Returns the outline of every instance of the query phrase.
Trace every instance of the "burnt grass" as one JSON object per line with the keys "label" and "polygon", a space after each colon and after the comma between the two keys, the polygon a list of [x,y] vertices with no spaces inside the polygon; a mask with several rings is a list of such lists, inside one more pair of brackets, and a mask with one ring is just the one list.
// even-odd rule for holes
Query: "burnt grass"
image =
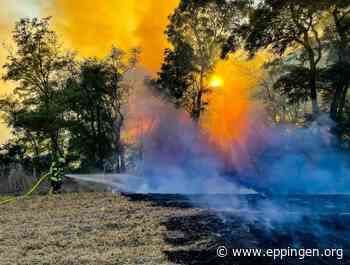
{"label": "burnt grass", "polygon": [[[0,265],[104,265],[135,264],[170,265],[181,264],[185,265],[248,264],[256,265],[281,264],[308,264],[312,265],[331,264],[349,264],[349,231],[348,227],[350,219],[348,215],[335,214],[322,216],[308,215],[300,217],[297,221],[272,224],[255,218],[249,218],[233,212],[217,212],[204,207],[196,207],[184,196],[167,195],[167,196],[83,192],[49,196],[39,196],[0,207]],[[274,261],[272,258],[234,257],[230,254],[225,258],[218,258],[215,251],[219,245],[229,248],[285,248],[289,247],[308,248],[344,248],[344,259],[328,258],[306,258],[302,260],[295,258]]]}

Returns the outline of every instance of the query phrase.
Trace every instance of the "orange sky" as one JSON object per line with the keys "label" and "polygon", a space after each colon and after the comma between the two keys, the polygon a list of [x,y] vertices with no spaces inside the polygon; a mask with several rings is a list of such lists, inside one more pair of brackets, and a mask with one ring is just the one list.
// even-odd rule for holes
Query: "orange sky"
{"label": "orange sky", "polygon": [[[0,17],[0,44],[0,65],[3,65],[5,61],[7,51],[5,50],[9,47],[11,38],[11,31],[14,25],[15,21],[22,17],[31,17],[40,15],[40,11],[39,0],[1,0]],[[0,117],[0,143],[4,142],[8,139],[10,131],[6,126],[3,120]],[[0,97],[1,97],[10,93],[13,87],[13,84],[6,84],[0,80]],[[2,74],[2,70],[0,66],[0,74]]]}
{"label": "orange sky", "polygon": [[166,26],[168,22],[168,17],[178,4],[178,0],[168,0],[164,1],[150,0],[105,0],[101,1],[91,0],[53,0],[51,4],[45,7],[44,12],[47,15],[53,16],[54,27],[61,36],[63,41],[68,48],[78,51],[81,56],[105,56],[110,50],[112,45],[114,44],[123,49],[129,49],[136,46],[142,48],[141,62],[147,69],[156,72],[161,64],[164,49],[167,45],[166,38],[164,32]]}

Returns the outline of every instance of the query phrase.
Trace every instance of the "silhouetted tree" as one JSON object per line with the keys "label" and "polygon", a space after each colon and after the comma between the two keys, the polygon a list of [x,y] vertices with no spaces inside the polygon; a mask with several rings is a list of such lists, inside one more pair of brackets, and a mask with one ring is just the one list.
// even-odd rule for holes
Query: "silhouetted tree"
{"label": "silhouetted tree", "polygon": [[181,42],[176,50],[170,49],[166,49],[164,59],[159,76],[155,83],[155,87],[159,89],[162,94],[166,99],[171,101],[177,107],[184,107],[189,113],[193,113],[193,106],[195,105],[196,97],[195,90],[192,89],[196,79],[196,69],[192,62],[193,60],[193,50],[187,43]]}
{"label": "silhouetted tree", "polygon": [[346,97],[350,83],[350,14],[350,1],[346,0],[325,0],[320,2],[330,17],[330,23],[327,23],[325,30],[325,36],[328,43],[329,50],[329,60],[331,63],[326,68],[324,72],[325,76],[331,83],[333,88],[330,97],[331,101],[330,110],[330,115],[333,120],[337,121],[341,121],[346,101]]}
{"label": "silhouetted tree", "polygon": [[[22,143],[26,145],[30,145],[33,152],[33,157],[37,157],[43,151],[49,151],[51,154],[62,153],[60,138],[60,134],[62,130],[62,114],[64,110],[62,105],[57,103],[56,99],[60,97],[62,83],[69,70],[69,66],[73,61],[72,56],[63,54],[59,45],[56,34],[50,29],[49,24],[50,18],[39,19],[35,18],[31,19],[22,19],[15,24],[15,28],[13,32],[13,40],[16,46],[9,53],[6,64],[4,66],[5,73],[3,77],[4,81],[14,81],[17,85],[13,96],[1,100],[1,110],[5,113],[9,126],[14,129],[15,137],[20,138]],[[43,146],[48,147],[43,150]]]}
{"label": "silhouetted tree", "polygon": [[207,104],[205,97],[210,91],[207,80],[213,70],[216,63],[220,58],[222,54],[222,50],[227,48],[227,43],[231,33],[237,28],[240,21],[240,12],[238,1],[197,1],[183,0],[171,16],[166,32],[168,39],[173,47],[165,51],[165,59],[164,64],[161,69],[157,83],[160,91],[170,97],[177,106],[184,106],[189,112],[194,120],[198,121]]}
{"label": "silhouetted tree", "polygon": [[113,48],[111,54],[103,59],[99,59],[93,58],[84,60],[68,79],[64,91],[64,104],[66,108],[65,114],[66,126],[71,135],[69,149],[70,156],[80,156],[83,163],[82,167],[86,169],[92,166],[99,169],[103,169],[105,162],[109,162],[114,165],[117,172],[121,172],[125,171],[124,146],[121,135],[125,117],[125,108],[128,98],[130,87],[125,81],[125,75],[134,68],[138,60],[139,50],[134,48],[126,59],[127,54],[117,48]]}
{"label": "silhouetted tree", "polygon": [[113,47],[111,52],[105,61],[109,70],[108,92],[112,102],[110,110],[112,116],[113,142],[115,157],[114,162],[117,172],[124,172],[126,168],[125,163],[125,155],[124,144],[122,141],[121,133],[125,118],[125,107],[128,97],[130,88],[129,84],[124,82],[125,77],[130,71],[134,70],[138,62],[141,50],[138,48],[134,48],[130,50],[129,54],[127,54],[123,51],[114,47]]}
{"label": "silhouetted tree", "polygon": [[314,1],[308,0],[265,0],[258,4],[258,6],[251,12],[250,17],[249,24],[242,29],[246,32],[246,42],[245,47],[252,54],[263,48],[269,48],[278,55],[282,56],[286,54],[288,49],[298,50],[302,49],[300,60],[303,61],[303,75],[307,74],[308,78],[309,96],[312,102],[312,108],[313,114],[319,113],[317,82],[319,71],[318,66],[321,60],[323,53],[321,37],[318,28],[322,19],[322,10],[316,5]]}
{"label": "silhouetted tree", "polygon": [[109,70],[104,63],[95,59],[87,59],[81,63],[77,76],[69,79],[63,92],[65,100],[64,104],[66,107],[66,126],[71,135],[69,143],[69,152],[71,156],[76,155],[85,158],[81,160],[87,165],[98,168],[103,168],[103,162],[111,156],[113,151],[112,138],[113,133],[112,120],[110,109],[112,103],[108,93],[109,78],[110,76]]}

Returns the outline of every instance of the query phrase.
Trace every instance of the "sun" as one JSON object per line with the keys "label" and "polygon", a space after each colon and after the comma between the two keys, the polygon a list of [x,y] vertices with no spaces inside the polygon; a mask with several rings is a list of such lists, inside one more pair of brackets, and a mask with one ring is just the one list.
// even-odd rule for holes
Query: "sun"
{"label": "sun", "polygon": [[211,78],[209,83],[210,87],[216,88],[221,87],[223,86],[223,82],[224,83],[222,78],[218,76],[214,75],[216,76],[214,76]]}

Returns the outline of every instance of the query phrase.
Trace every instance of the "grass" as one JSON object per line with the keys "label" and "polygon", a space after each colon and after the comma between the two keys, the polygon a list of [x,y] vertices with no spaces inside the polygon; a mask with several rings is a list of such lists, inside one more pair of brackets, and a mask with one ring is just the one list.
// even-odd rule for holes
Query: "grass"
{"label": "grass", "polygon": [[[302,219],[301,225],[296,227],[283,229],[279,226],[274,229],[268,228],[262,223],[248,219],[234,213],[223,213],[191,207],[179,197],[166,196],[166,199],[153,195],[122,195],[105,192],[81,192],[50,196],[36,196],[0,206],[0,265],[177,265],[214,265],[301,264],[294,258],[274,261],[270,258],[238,258],[231,256],[223,259],[216,257],[216,248],[221,245],[230,248],[279,248],[293,246],[296,234],[299,244],[319,248],[322,242],[328,242],[326,247],[343,246],[347,250],[346,257],[348,257],[348,241],[336,236],[346,234],[348,219],[345,215],[340,219],[328,219],[327,215],[324,224],[328,227],[330,240],[326,239],[324,234],[319,235],[317,228],[313,234],[314,222],[320,222],[316,227],[320,228],[322,224],[317,218]],[[319,264],[334,264],[334,258],[324,259],[320,257],[307,260],[302,264],[312,265]],[[342,264],[350,264],[348,259],[344,259]]]}
{"label": "grass", "polygon": [[3,203],[5,203],[10,200],[15,199],[15,196],[0,196],[0,205]]}
{"label": "grass", "polygon": [[13,198],[13,196],[1,196],[0,194],[0,202],[6,200]]}
{"label": "grass", "polygon": [[99,265],[140,264],[169,265],[178,263],[171,263],[165,253],[175,250],[175,245],[165,243],[166,228],[162,223],[173,216],[187,215],[199,210],[154,206],[150,202],[132,201],[122,196],[109,193],[76,193],[51,196],[38,196],[4,206],[0,206],[0,265],[76,265]]}

